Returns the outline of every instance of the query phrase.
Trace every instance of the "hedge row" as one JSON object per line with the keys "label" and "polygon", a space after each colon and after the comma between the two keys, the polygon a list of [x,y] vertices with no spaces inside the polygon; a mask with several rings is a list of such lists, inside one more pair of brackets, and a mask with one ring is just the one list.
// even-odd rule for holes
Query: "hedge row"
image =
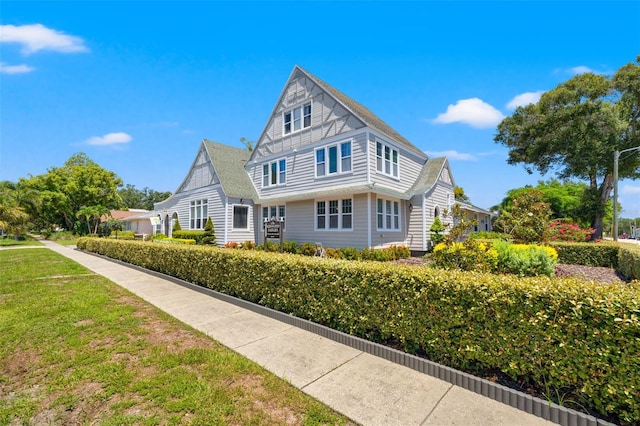
{"label": "hedge row", "polygon": [[173,246],[151,243],[82,238],[78,242],[78,247],[173,276],[373,341],[403,347],[406,351],[452,367],[478,375],[489,370],[500,370],[519,382],[528,383],[542,390],[566,393],[581,406],[632,424],[640,421],[640,285],[604,286],[574,279],[524,278],[468,272],[446,271],[424,267],[405,267],[392,264],[335,260],[251,251],[230,250],[193,246]]}
{"label": "hedge row", "polygon": [[596,244],[592,243],[548,243],[558,252],[558,262],[560,263],[602,267],[609,267],[614,268],[624,276],[630,279],[640,280],[640,246],[636,246],[628,244],[620,244],[601,242]]}

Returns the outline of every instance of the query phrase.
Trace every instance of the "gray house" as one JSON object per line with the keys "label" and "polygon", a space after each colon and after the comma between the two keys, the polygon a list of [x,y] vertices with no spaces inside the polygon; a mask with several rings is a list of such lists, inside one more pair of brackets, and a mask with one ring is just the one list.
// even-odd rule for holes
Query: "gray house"
{"label": "gray house", "polygon": [[[202,229],[208,216],[214,223],[219,244],[251,240],[262,244],[264,220],[276,217],[284,221],[284,240],[301,242],[320,242],[326,247],[376,247],[394,244],[407,246],[416,251],[427,250],[430,239],[429,228],[438,215],[446,224],[453,220],[443,214],[454,206],[454,181],[447,158],[430,158],[366,108],[300,67],[295,66],[252,152],[206,140],[202,141],[190,170],[182,183],[171,197],[155,206],[155,213],[161,217],[163,232],[169,235],[174,221],[179,221],[182,229]],[[475,214],[487,212],[472,206],[465,206],[475,209]]]}

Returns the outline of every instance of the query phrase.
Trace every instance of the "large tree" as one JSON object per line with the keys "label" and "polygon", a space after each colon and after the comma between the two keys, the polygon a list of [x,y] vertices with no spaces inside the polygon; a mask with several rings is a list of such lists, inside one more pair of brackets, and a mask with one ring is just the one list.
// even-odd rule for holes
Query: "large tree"
{"label": "large tree", "polygon": [[114,173],[104,169],[83,153],[78,153],[70,157],[62,167],[53,167],[45,174],[21,180],[21,184],[37,190],[39,192],[42,203],[38,213],[41,220],[49,225],[60,225],[75,232],[84,233],[90,229],[87,221],[92,219],[90,214],[83,214],[88,211],[116,209],[121,207],[122,202],[117,190],[122,184],[121,179]]}
{"label": "large tree", "polygon": [[[510,211],[513,205],[513,199],[518,195],[524,192],[535,190],[539,191],[542,195],[542,201],[549,204],[550,211],[552,219],[568,219],[584,227],[589,227],[591,224],[591,218],[585,208],[585,204],[589,202],[590,192],[589,186],[585,182],[562,181],[551,179],[547,181],[539,181],[535,187],[529,186],[511,189],[501,203],[493,208],[499,212]],[[612,213],[612,203],[608,202],[605,209],[605,218],[610,221]]]}
{"label": "large tree", "polygon": [[166,200],[171,194],[171,192],[162,192],[150,189],[146,187],[141,190],[137,189],[134,185],[128,184],[126,186],[118,191],[122,199],[124,207],[131,209],[137,209],[154,210],[154,204]]}
{"label": "large tree", "polygon": [[[503,120],[499,125],[494,141],[510,148],[508,164],[523,164],[529,174],[536,170],[543,174],[554,171],[560,179],[576,178],[587,182],[589,187],[582,205],[591,218],[590,226],[596,229],[594,238],[602,236],[605,207],[610,198],[614,183],[613,175],[614,151],[620,151],[640,145],[640,55],[635,63],[630,63],[620,68],[612,78],[592,73],[580,74],[542,95],[538,103],[517,108],[513,115]],[[636,179],[640,177],[640,155],[635,152],[620,158],[618,172],[620,178]]]}

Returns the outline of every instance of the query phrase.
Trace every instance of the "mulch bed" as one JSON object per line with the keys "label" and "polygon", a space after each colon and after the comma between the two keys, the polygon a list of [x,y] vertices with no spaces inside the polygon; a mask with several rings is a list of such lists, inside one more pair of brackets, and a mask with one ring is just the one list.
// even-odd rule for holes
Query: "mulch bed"
{"label": "mulch bed", "polygon": [[[580,265],[563,264],[559,264],[556,266],[555,275],[557,277],[576,277],[588,280],[596,281],[604,284],[625,283],[630,281],[612,268],[602,267],[596,267]],[[399,264],[419,266],[428,264],[431,261],[422,257],[409,257],[411,258],[400,259],[395,262]]]}

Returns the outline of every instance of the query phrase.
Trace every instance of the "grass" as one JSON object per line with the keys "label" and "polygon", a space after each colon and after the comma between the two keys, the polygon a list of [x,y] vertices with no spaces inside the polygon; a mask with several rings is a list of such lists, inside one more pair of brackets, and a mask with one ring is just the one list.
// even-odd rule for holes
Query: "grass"
{"label": "grass", "polygon": [[24,249],[0,252],[0,338],[0,424],[103,424],[108,425],[259,424],[350,424],[349,420],[252,362],[153,307],[127,291],[70,260],[49,250]]}
{"label": "grass", "polygon": [[29,236],[28,236],[23,240],[15,240],[15,238],[7,236],[8,237],[0,237],[0,247],[21,246],[37,246],[42,245],[40,242]]}

